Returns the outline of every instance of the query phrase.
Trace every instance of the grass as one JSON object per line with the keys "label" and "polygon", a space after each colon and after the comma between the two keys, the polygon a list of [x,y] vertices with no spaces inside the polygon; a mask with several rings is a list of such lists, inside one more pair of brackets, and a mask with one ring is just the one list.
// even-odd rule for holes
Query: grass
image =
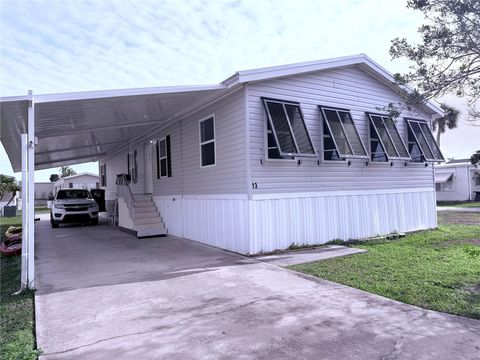
{"label": "grass", "polygon": [[[25,292],[20,295],[12,295],[20,287],[20,275],[21,265],[19,256],[13,257],[5,257],[0,254],[0,359],[7,360],[15,360],[19,359],[24,360],[36,359],[39,353],[35,348],[34,325],[34,302],[33,291],[29,291]],[[0,238],[3,241],[5,231],[10,225],[21,225],[21,217],[18,216],[10,218],[0,218]]]}
{"label": "grass", "polygon": [[480,319],[480,225],[443,224],[436,230],[425,231],[409,234],[402,239],[393,241],[383,240],[358,243],[351,246],[366,249],[367,253],[293,266],[289,268],[305,273],[360,289],[423,308]]}
{"label": "grass", "polygon": [[476,208],[476,207],[480,208],[480,202],[476,201],[467,202],[457,201],[438,201],[436,206],[445,207],[451,207],[470,208]]}

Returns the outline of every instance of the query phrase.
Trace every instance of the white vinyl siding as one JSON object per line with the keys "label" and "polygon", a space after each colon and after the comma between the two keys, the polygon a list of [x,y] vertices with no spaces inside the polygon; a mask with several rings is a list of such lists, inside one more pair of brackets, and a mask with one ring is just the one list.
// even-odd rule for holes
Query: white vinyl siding
{"label": "white vinyl siding", "polygon": [[[249,113],[251,168],[251,181],[258,186],[252,190],[252,194],[269,193],[388,189],[433,188],[433,167],[409,163],[405,167],[405,161],[398,160],[388,167],[381,164],[366,165],[366,159],[352,159],[349,166],[347,161],[323,162],[316,159],[303,159],[299,162],[282,160],[266,161],[266,134],[266,116],[261,97],[280,99],[300,103],[313,144],[317,153],[323,152],[323,136],[321,116],[318,106],[322,105],[336,108],[349,109],[359,135],[364,144],[368,144],[369,132],[367,112],[378,112],[378,108],[391,103],[397,103],[401,100],[394,91],[356,66],[330,70],[263,81],[248,85],[248,105]],[[401,115],[430,120],[430,115],[419,109]],[[406,130],[404,121],[396,121],[401,138],[406,139]]]}
{"label": "white vinyl siding", "polygon": [[[171,195],[172,197],[184,195],[235,194],[247,194],[246,153],[244,91],[240,90],[176,122],[158,133],[155,138],[162,138],[170,134],[171,157],[172,177],[158,179],[154,178],[154,196],[162,196]],[[215,166],[200,167],[200,147],[199,122],[213,116],[215,114],[214,126],[215,136]]]}
{"label": "white vinyl siding", "polygon": [[153,195],[172,195],[179,196],[182,192],[182,185],[181,174],[182,176],[181,141],[180,132],[181,126],[179,121],[160,132],[158,138],[163,138],[170,134],[170,150],[171,176],[159,179],[155,176],[153,180]]}
{"label": "white vinyl siding", "polygon": [[[100,160],[99,165],[106,164],[107,172],[107,186],[105,187],[105,200],[114,200],[116,197],[116,178],[118,174],[128,174],[127,154],[129,153],[128,149]],[[132,148],[132,154],[135,149],[137,152],[137,166],[138,168],[137,183],[130,182],[133,194],[143,194],[145,190],[144,167],[144,148],[143,144],[138,144]]]}

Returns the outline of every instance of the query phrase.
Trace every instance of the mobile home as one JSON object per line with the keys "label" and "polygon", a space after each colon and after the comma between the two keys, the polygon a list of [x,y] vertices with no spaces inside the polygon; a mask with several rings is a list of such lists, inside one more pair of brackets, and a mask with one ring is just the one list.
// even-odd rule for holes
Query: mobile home
{"label": "mobile home", "polygon": [[27,119],[27,110],[32,110],[30,119],[35,119],[35,169],[99,160],[100,183],[111,211],[118,213],[118,225],[134,232],[139,236],[171,234],[244,254],[253,254],[287,248],[291,245],[320,244],[333,239],[353,239],[436,227],[435,187],[433,163],[444,160],[431,132],[431,120],[444,114],[436,104],[429,102],[418,108],[406,110],[395,120],[381,110],[388,104],[402,102],[399,92],[409,90],[396,87],[390,73],[366,56],[360,55],[238,72],[219,84],[209,85],[116,90],[31,96],[2,99],[2,117],[17,122],[17,127],[7,128],[1,138],[16,172],[22,167],[17,144]]}
{"label": "mobile home", "polygon": [[435,167],[435,180],[437,201],[465,201],[480,200],[480,168],[470,163],[470,159],[452,159],[441,165]]}
{"label": "mobile home", "polygon": [[116,177],[123,172],[130,177],[131,201],[126,194],[120,201],[120,225],[135,229],[135,220],[140,221],[138,228],[146,229],[140,208],[135,209],[134,203],[151,202],[159,233],[165,232],[241,253],[258,253],[287,248],[291,245],[320,244],[333,239],[353,239],[436,227],[435,200],[432,162],[443,158],[430,132],[431,120],[442,113],[433,105],[405,113],[395,122],[378,109],[389,103],[401,101],[387,74],[367,58],[362,56],[343,59],[239,72],[222,83],[229,88],[217,96],[186,114],[174,117],[158,130],[150,131],[125,147],[102,158],[99,164],[109,202],[113,203],[118,200]]}

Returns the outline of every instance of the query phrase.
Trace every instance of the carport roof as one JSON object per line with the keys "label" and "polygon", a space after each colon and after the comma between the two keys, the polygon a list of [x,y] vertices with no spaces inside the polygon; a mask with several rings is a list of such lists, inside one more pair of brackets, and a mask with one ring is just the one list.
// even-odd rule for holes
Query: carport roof
{"label": "carport roof", "polygon": [[[35,95],[33,99],[35,106],[35,136],[39,139],[35,149],[35,170],[98,160],[107,154],[159,128],[175,118],[179,117],[245,83],[347,66],[357,66],[390,87],[397,87],[391,74],[364,54],[242,71],[237,72],[219,84],[202,86],[185,86],[130,89]],[[27,111],[32,95],[0,98],[1,111],[0,139],[4,146],[15,173],[21,170],[21,134],[27,132]],[[423,106],[427,112],[435,116],[440,116],[444,113],[437,105],[430,101]],[[411,91],[403,86],[402,91]]]}
{"label": "carport roof", "polygon": [[[124,146],[137,137],[149,131],[154,127],[158,127],[195,105],[215,97],[225,90],[227,86],[217,85],[145,88],[42,95],[34,95],[35,113],[35,136],[39,139],[35,149],[35,170],[97,160],[118,148]],[[1,97],[1,120],[0,137],[15,172],[21,170],[21,151],[20,134],[27,132],[27,120],[28,104],[32,96]]]}

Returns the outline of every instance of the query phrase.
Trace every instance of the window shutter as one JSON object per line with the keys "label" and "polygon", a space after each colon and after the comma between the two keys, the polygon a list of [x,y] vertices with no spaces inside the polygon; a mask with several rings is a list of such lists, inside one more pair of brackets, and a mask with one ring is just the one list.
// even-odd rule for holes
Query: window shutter
{"label": "window shutter", "polygon": [[160,162],[159,145],[160,140],[157,140],[156,145],[156,154],[157,172],[157,179],[160,179]]}
{"label": "window shutter", "polygon": [[167,171],[168,177],[172,177],[171,158],[170,138],[170,135],[167,135],[166,138],[166,144],[167,166]]}
{"label": "window shutter", "polygon": [[134,150],[133,157],[133,168],[134,184],[136,184],[138,179],[138,175],[137,158],[137,150]]}

